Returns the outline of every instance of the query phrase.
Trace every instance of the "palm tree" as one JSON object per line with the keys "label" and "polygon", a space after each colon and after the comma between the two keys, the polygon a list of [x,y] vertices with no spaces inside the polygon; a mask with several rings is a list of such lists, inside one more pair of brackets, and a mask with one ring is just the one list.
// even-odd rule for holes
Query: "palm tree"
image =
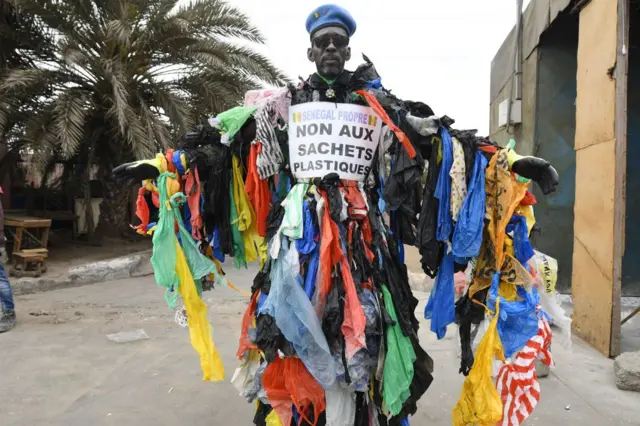
{"label": "palm tree", "polygon": [[97,165],[104,192],[99,229],[116,234],[127,227],[128,192],[116,186],[110,178],[111,168],[125,161],[150,157],[161,149],[171,147],[174,136],[191,128],[206,114],[213,114],[237,105],[246,91],[264,84],[279,85],[286,81],[285,75],[274,67],[267,58],[246,47],[247,43],[264,43],[263,37],[242,12],[220,0],[196,0],[178,8],[177,0],[15,0],[24,13],[35,17],[35,21],[43,27],[54,55],[29,65],[15,68],[6,73],[0,81],[0,96],[39,100],[37,111],[25,122],[24,146],[42,168],[53,159],[74,159],[84,166],[85,196],[89,197],[88,189],[90,165]]}
{"label": "palm tree", "polygon": [[[46,35],[34,17],[19,10],[11,0],[0,0],[0,81],[4,79],[11,69],[29,67],[34,66],[36,61],[51,58],[51,51],[46,50],[51,44]],[[14,173],[17,169],[8,165],[14,165],[19,158],[19,145],[14,143],[23,130],[21,126],[32,113],[38,104],[38,100],[20,93],[16,93],[11,96],[0,96],[0,181],[6,173]]]}

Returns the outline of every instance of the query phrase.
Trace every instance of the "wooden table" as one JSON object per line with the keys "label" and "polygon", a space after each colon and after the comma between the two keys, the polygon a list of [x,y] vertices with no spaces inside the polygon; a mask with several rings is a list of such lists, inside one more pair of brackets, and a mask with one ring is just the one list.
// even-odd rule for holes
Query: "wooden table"
{"label": "wooden table", "polygon": [[[21,213],[5,212],[4,225],[9,231],[14,239],[13,243],[12,258],[14,265],[10,273],[18,276],[29,275],[37,277],[41,275],[46,269],[45,261],[48,256],[48,251],[47,247],[51,223],[51,219],[46,219],[29,216]],[[23,236],[27,235],[30,240],[36,243],[37,247],[33,248],[23,249]],[[30,264],[35,264],[35,271],[28,271]],[[38,229],[41,235],[37,238],[34,234]],[[15,228],[14,232],[11,228]]]}

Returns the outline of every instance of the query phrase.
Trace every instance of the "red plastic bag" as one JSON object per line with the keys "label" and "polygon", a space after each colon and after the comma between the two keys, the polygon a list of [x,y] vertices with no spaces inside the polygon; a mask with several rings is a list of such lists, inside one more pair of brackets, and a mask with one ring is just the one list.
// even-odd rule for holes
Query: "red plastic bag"
{"label": "red plastic bag", "polygon": [[268,181],[260,179],[257,169],[257,157],[260,153],[262,149],[262,143],[257,142],[251,146],[248,160],[247,171],[247,176],[245,182],[245,188],[250,202],[256,214],[258,231],[260,236],[265,237],[267,232],[267,219],[270,207],[270,195]]}
{"label": "red plastic bag", "polygon": [[[283,425],[291,425],[292,407],[295,406],[300,416],[300,423],[304,420],[312,426],[316,426],[320,414],[326,409],[325,393],[323,388],[313,377],[299,358],[288,357],[282,359],[278,358],[267,366],[262,379],[267,396],[273,408],[278,414]],[[313,422],[309,418],[309,414],[312,407],[314,411]]]}
{"label": "red plastic bag", "polygon": [[248,339],[249,330],[252,324],[253,315],[254,315],[257,305],[258,298],[260,297],[260,292],[256,291],[253,295],[243,317],[241,331],[241,335],[239,341],[239,345],[236,356],[240,359],[243,359],[244,353],[249,349],[257,349],[257,346]]}

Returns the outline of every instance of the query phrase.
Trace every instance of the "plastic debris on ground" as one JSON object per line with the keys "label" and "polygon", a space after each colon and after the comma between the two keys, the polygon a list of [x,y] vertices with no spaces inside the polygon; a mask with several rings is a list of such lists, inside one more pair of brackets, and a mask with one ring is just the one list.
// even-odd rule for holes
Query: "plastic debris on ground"
{"label": "plastic debris on ground", "polygon": [[120,332],[112,334],[108,334],[107,337],[108,340],[118,343],[129,343],[149,339],[149,337],[143,328],[133,331]]}

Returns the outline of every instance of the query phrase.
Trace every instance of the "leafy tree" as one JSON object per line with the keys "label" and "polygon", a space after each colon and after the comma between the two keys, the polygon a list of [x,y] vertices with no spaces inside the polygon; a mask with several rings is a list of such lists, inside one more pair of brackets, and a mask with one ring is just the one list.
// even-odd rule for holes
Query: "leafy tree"
{"label": "leafy tree", "polygon": [[[247,90],[266,84],[281,85],[287,78],[269,60],[249,47],[253,43],[264,43],[263,37],[242,12],[220,0],[197,0],[180,7],[176,0],[15,0],[22,13],[32,17],[42,34],[42,51],[51,53],[23,63],[3,73],[0,83],[0,98],[38,101],[29,117],[25,117],[21,149],[26,150],[43,170],[52,160],[73,160],[84,167],[85,197],[89,197],[89,165],[97,164],[105,200],[101,206],[99,230],[104,234],[120,234],[127,226],[129,189],[119,187],[111,180],[110,169],[123,162],[150,157],[161,149],[170,147],[176,135],[189,129],[206,115],[213,114],[237,105]],[[14,114],[17,106],[13,103],[4,106]]]}

